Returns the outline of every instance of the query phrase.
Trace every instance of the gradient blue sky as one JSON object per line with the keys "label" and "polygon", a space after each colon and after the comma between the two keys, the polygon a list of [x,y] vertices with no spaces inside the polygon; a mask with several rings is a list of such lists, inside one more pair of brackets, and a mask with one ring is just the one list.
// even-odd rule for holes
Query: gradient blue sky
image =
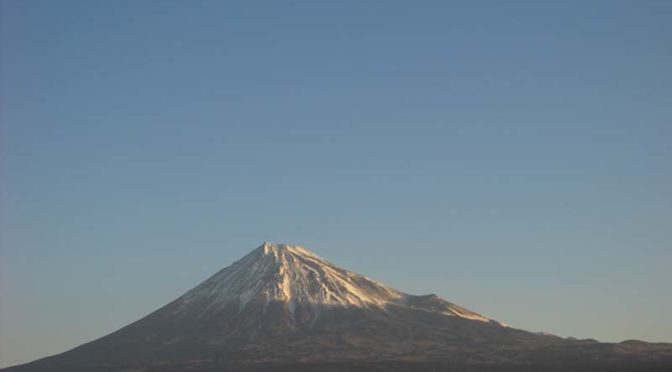
{"label": "gradient blue sky", "polygon": [[153,311],[267,240],[305,245],[335,263],[411,293],[434,293],[519,328],[610,341],[634,338],[672,342],[672,110],[672,2],[668,1],[435,1],[178,1],[1,1],[1,74],[2,166],[0,300],[0,367],[59,352],[114,330]]}

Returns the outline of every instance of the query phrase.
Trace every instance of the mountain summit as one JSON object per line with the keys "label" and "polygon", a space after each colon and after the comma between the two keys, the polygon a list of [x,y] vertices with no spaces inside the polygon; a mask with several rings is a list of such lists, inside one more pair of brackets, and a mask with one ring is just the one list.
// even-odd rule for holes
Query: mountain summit
{"label": "mountain summit", "polygon": [[239,261],[218,273],[185,295],[182,299],[187,307],[195,299],[206,301],[215,306],[225,306],[235,301],[242,311],[249,303],[266,305],[274,301],[286,303],[289,308],[298,305],[333,305],[362,307],[385,304],[402,298],[402,294],[357,274],[338,268],[307,249],[297,245],[273,244],[266,242]]}
{"label": "mountain summit", "polygon": [[409,370],[492,371],[563,370],[586,371],[602,370],[672,370],[672,345],[629,341],[618,344],[605,344],[590,340],[568,339],[518,330],[445,300],[433,294],[416,296],[393,289],[366,277],[336,266],[302,246],[266,242],[238,261],[225,268],[175,300],[145,317],[111,334],[61,354],[7,369],[13,372],[36,371],[188,371],[269,370]]}
{"label": "mountain summit", "polygon": [[219,272],[177,300],[179,312],[204,311],[215,312],[228,307],[238,307],[239,311],[244,311],[249,307],[262,306],[266,308],[273,303],[284,308],[290,315],[291,321],[296,322],[295,314],[298,307],[304,316],[300,320],[309,319],[312,324],[319,316],[320,309],[325,306],[369,308],[374,307],[383,308],[388,305],[406,306],[438,312],[447,315],[488,322],[494,321],[476,313],[443,300],[433,295],[423,296],[412,296],[393,289],[356,273],[345,270],[330,263],[311,251],[298,245],[276,244],[266,242],[237,262]]}

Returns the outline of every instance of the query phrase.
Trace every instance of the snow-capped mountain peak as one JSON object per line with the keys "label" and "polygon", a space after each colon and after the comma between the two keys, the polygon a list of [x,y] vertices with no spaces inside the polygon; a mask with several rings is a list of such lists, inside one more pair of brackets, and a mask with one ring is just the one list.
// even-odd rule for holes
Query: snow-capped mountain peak
{"label": "snow-capped mountain peak", "polygon": [[273,301],[297,303],[354,306],[363,307],[373,305],[379,305],[402,298],[403,294],[360,275],[340,268],[323,259],[311,251],[298,245],[265,243],[232,265],[222,270],[203,283],[187,293],[181,299],[186,307],[195,300],[206,300],[216,305],[224,305],[233,301],[238,302],[241,309],[251,302],[260,302],[267,303]]}
{"label": "snow-capped mountain peak", "polygon": [[495,322],[486,317],[446,301],[435,295],[423,296],[413,296],[389,287],[366,277],[339,267],[327,261],[308,249],[298,245],[265,243],[232,265],[222,270],[178,299],[179,307],[177,312],[215,310],[236,305],[240,311],[253,304],[266,306],[270,303],[282,303],[292,313],[297,306],[313,308],[317,306],[357,307],[361,308],[372,307],[401,306],[479,321]]}

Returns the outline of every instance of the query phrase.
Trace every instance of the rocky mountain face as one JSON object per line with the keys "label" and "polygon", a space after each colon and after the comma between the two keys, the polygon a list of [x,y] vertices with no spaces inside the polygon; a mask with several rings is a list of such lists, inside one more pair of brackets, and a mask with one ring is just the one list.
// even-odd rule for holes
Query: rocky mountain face
{"label": "rocky mountain face", "polygon": [[380,370],[515,371],[558,370],[589,371],[672,370],[672,344],[655,344],[633,341],[616,344],[599,343],[595,341],[568,339],[518,330],[433,295],[415,296],[398,291],[368,278],[335,266],[301,246],[265,243],[252,252],[170,303],[142,319],[106,336],[61,354],[4,370],[13,372],[34,371],[204,371],[245,370],[255,371],[316,370]]}

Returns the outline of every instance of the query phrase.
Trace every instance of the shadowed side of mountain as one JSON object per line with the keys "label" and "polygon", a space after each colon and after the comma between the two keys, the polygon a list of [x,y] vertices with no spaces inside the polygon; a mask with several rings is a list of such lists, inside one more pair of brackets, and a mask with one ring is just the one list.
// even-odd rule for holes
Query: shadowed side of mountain
{"label": "shadowed side of mountain", "polygon": [[[382,309],[345,308],[337,306],[322,306],[320,319],[310,327],[290,328],[282,302],[269,304],[265,313],[261,305],[250,307],[258,309],[248,314],[234,315],[233,308],[229,318],[224,313],[218,318],[239,324],[239,332],[231,332],[228,337],[222,337],[220,329],[209,329],[205,326],[213,321],[205,318],[202,326],[195,323],[181,325],[171,330],[153,327],[151,322],[140,322],[103,338],[60,355],[8,370],[13,372],[36,371],[180,371],[184,370],[203,371],[228,370],[263,371],[306,370],[365,370],[528,371],[537,370],[552,371],[570,367],[572,371],[664,371],[664,360],[672,361],[669,354],[672,344],[629,343],[619,344],[588,343],[538,335],[516,329],[395,305]],[[249,333],[250,322],[262,314],[265,320],[256,328],[262,338]],[[230,329],[231,324],[225,323],[222,329]]]}
{"label": "shadowed side of mountain", "polygon": [[251,365],[221,364],[208,361],[194,360],[185,364],[157,363],[153,365],[140,367],[130,366],[120,367],[98,366],[93,369],[80,369],[69,366],[58,366],[34,365],[17,367],[1,370],[9,372],[82,372],[86,371],[107,372],[180,372],[187,371],[210,372],[232,371],[249,372],[278,372],[282,371],[311,372],[338,372],[349,371],[358,372],[379,371],[402,372],[430,371],[435,372],[564,372],[570,371],[575,372],[669,372],[672,368],[672,363],[657,362],[593,363],[577,363],[556,365],[545,363],[518,365],[512,364],[508,365],[478,364],[465,365],[435,362],[390,361],[378,362],[341,362],[319,363],[262,363]]}
{"label": "shadowed side of mountain", "polygon": [[[558,365],[543,364],[511,365],[502,365],[480,364],[466,365],[425,362],[389,361],[388,362],[366,363],[301,364],[263,365],[244,367],[236,370],[243,372],[269,372],[286,371],[309,372],[313,371],[320,372],[335,372],[352,371],[356,372],[379,371],[402,372],[431,371],[437,372],[560,372],[670,372],[672,364],[651,362],[651,363],[602,364],[594,363]],[[221,371],[215,368],[210,370],[203,370],[209,372]],[[162,370],[168,372],[174,372],[169,370]]]}
{"label": "shadowed side of mountain", "polygon": [[530,343],[537,337],[526,332],[482,322],[473,321],[393,304],[383,308],[376,307],[364,308],[333,305],[317,305],[297,304],[291,314],[285,302],[276,301],[269,303],[253,302],[242,313],[236,303],[200,317],[173,316],[180,303],[173,303],[141,320],[107,336],[56,356],[39,361],[33,365],[64,365],[74,369],[78,365],[99,369],[106,365],[136,365],[161,361],[175,363],[187,360],[225,360],[229,363],[294,362],[353,361],[371,359],[397,359],[415,355],[431,358],[441,354],[441,349],[450,345],[461,350],[480,343],[483,337],[501,341],[517,339]]}

